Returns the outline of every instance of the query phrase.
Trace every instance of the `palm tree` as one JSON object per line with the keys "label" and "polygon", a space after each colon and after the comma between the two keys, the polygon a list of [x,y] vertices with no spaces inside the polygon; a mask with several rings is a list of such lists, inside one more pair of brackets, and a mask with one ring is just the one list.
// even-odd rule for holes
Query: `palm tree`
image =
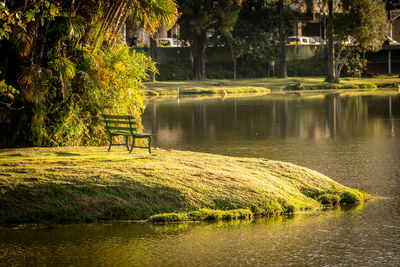
{"label": "palm tree", "polygon": [[152,32],[155,32],[160,25],[164,23],[170,28],[175,23],[178,14],[175,0],[119,0],[115,1],[109,0],[104,2],[104,9],[102,10],[101,25],[93,42],[93,47],[97,47],[100,41],[107,34],[111,34],[111,45],[115,42],[118,35],[127,17],[131,14],[142,29]]}

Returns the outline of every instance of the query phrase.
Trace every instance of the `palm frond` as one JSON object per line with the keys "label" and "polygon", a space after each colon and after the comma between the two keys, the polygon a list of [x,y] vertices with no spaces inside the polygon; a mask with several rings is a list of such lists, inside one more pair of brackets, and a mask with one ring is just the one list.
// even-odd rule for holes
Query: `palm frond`
{"label": "palm frond", "polygon": [[26,28],[26,29],[20,26],[16,25],[11,37],[12,42],[14,43],[17,50],[20,56],[25,57],[29,55],[32,49],[32,46],[34,38],[36,32],[36,28],[33,24],[27,27]]}
{"label": "palm frond", "polygon": [[42,67],[37,65],[33,65],[29,66],[20,66],[19,71],[17,75],[17,83],[23,96],[24,96],[26,100],[33,102],[40,102],[43,98],[44,91],[46,91],[42,89],[46,86],[45,78],[49,73],[43,71]]}
{"label": "palm frond", "polygon": [[164,23],[166,24],[168,28],[172,27],[176,21],[178,14],[176,1],[172,0],[155,0],[149,1],[137,0],[133,2],[132,7],[132,11],[134,18],[143,29],[153,32],[160,26]]}

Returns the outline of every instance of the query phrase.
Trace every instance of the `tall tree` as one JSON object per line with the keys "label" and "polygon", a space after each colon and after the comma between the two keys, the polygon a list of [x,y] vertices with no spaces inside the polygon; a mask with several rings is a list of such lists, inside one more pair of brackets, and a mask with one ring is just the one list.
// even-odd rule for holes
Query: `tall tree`
{"label": "tall tree", "polygon": [[278,7],[277,11],[279,18],[279,24],[278,28],[279,36],[280,52],[279,59],[280,65],[279,63],[280,68],[279,77],[283,78],[287,77],[287,72],[286,65],[287,67],[286,58],[286,38],[288,33],[291,32],[291,28],[293,27],[294,23],[298,21],[300,14],[299,10],[291,8],[293,5],[299,7],[304,6],[308,6],[313,7],[313,0],[274,0],[278,2],[277,8]]}
{"label": "tall tree", "polygon": [[[158,61],[158,56],[157,49],[158,45],[157,43],[158,35],[157,31],[150,36],[150,56],[154,63]],[[156,73],[155,71],[151,71],[150,74],[150,81],[155,82],[156,80]]]}
{"label": "tall tree", "polygon": [[193,64],[192,66],[194,79],[201,80],[206,78],[205,70],[206,54],[206,50],[209,44],[213,42],[222,35],[229,36],[237,19],[241,6],[242,0],[223,0],[219,1],[209,0],[178,0],[179,12],[181,15],[179,19],[181,34],[181,39],[188,41],[190,43],[190,47],[193,58]]}
{"label": "tall tree", "polygon": [[389,27],[385,10],[384,5],[372,0],[342,0],[342,12],[336,13],[333,17],[333,28],[337,44],[336,45],[335,68],[334,75],[335,73],[334,81],[339,82],[341,71],[349,56],[356,52],[377,51],[381,48],[383,43],[386,39],[386,35],[388,31]]}
{"label": "tall tree", "polygon": [[234,79],[236,79],[237,73],[237,66],[240,59],[249,59],[258,62],[259,65],[266,66],[267,62],[274,60],[277,58],[278,47],[276,41],[277,18],[276,7],[276,3],[264,0],[248,0],[243,2],[239,16],[231,36],[228,40],[231,50],[232,57],[234,65]]}
{"label": "tall tree", "polygon": [[279,63],[280,68],[280,72],[279,77],[284,78],[288,77],[287,76],[286,61],[286,42],[284,13],[284,0],[279,0],[278,4],[279,22],[279,33],[280,53],[280,61],[279,59],[280,65]]}
{"label": "tall tree", "polygon": [[327,80],[328,82],[332,82],[334,81],[336,76],[335,71],[335,59],[334,36],[333,16],[334,14],[334,1],[336,0],[324,0],[327,1],[328,6],[327,33],[327,39],[328,61],[328,75]]}

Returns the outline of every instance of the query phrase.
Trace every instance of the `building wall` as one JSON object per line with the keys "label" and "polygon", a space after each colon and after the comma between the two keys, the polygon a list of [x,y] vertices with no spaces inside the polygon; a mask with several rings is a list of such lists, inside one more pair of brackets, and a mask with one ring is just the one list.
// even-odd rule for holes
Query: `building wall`
{"label": "building wall", "polygon": [[396,19],[392,25],[392,38],[397,41],[400,42],[400,18],[399,18],[397,19]]}

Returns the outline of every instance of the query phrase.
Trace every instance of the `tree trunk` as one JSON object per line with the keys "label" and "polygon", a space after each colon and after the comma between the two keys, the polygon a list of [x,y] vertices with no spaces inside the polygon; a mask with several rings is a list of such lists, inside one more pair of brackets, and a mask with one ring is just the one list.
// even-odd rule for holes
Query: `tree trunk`
{"label": "tree trunk", "polygon": [[104,35],[108,30],[110,26],[111,26],[116,14],[117,14],[124,3],[123,1],[118,1],[120,2],[113,2],[109,8],[109,9],[106,16],[103,20],[101,26],[93,43],[93,47],[96,48],[100,39],[102,39],[100,37]]}
{"label": "tree trunk", "polygon": [[340,73],[343,66],[342,64],[338,64],[335,77],[334,81],[335,83],[339,83],[340,81]]}
{"label": "tree trunk", "polygon": [[284,4],[283,0],[279,0],[278,6],[279,18],[279,32],[280,52],[280,76],[278,77],[285,78],[287,77],[286,58],[286,50],[285,33],[284,29],[285,27],[283,9],[284,11]]}
{"label": "tree trunk", "polygon": [[233,72],[234,70],[233,77],[234,81],[236,81],[237,77],[237,57],[236,59],[234,51],[234,47],[231,42],[230,44],[231,52],[231,54],[233,62]]}
{"label": "tree trunk", "polygon": [[329,3],[328,27],[328,31],[327,35],[328,39],[328,43],[327,47],[328,51],[328,81],[331,82],[335,81],[335,54],[334,50],[333,29],[333,24],[332,26],[333,20],[333,0],[330,0]]}
{"label": "tree trunk", "polygon": [[202,80],[206,78],[205,72],[206,50],[206,49],[208,45],[207,33],[205,32],[199,34],[195,36],[195,39],[193,44],[191,47],[192,52],[193,56],[193,75],[195,80]]}
{"label": "tree trunk", "polygon": [[[158,58],[157,51],[157,37],[158,33],[156,32],[152,37],[151,35],[150,42],[150,56],[153,62],[157,62]],[[151,71],[150,74],[150,78],[152,82],[154,82],[156,81],[155,72]]]}
{"label": "tree trunk", "polygon": [[118,23],[117,23],[115,28],[113,30],[113,35],[111,43],[111,46],[114,46],[117,40],[121,35],[121,30],[126,21],[129,14],[129,6],[127,6],[124,11],[125,12],[121,13],[118,19]]}
{"label": "tree trunk", "polygon": [[37,63],[40,67],[42,64],[44,52],[45,46],[46,48],[46,43],[47,39],[46,38],[48,31],[50,22],[47,19],[45,26],[44,33],[42,35],[42,39],[41,41],[39,53]]}
{"label": "tree trunk", "polygon": [[337,54],[335,60],[335,70],[334,68],[335,74],[334,81],[335,83],[339,83],[341,75],[341,71],[343,67],[344,64],[347,60],[348,55],[345,53],[346,54],[342,57],[343,54],[342,54],[344,47],[343,45],[339,44],[338,43],[338,47]]}
{"label": "tree trunk", "polygon": [[343,67],[343,63],[341,62],[337,59],[336,58],[337,62],[335,62],[335,76],[334,81],[335,83],[339,83],[340,82],[341,72],[341,71]]}

